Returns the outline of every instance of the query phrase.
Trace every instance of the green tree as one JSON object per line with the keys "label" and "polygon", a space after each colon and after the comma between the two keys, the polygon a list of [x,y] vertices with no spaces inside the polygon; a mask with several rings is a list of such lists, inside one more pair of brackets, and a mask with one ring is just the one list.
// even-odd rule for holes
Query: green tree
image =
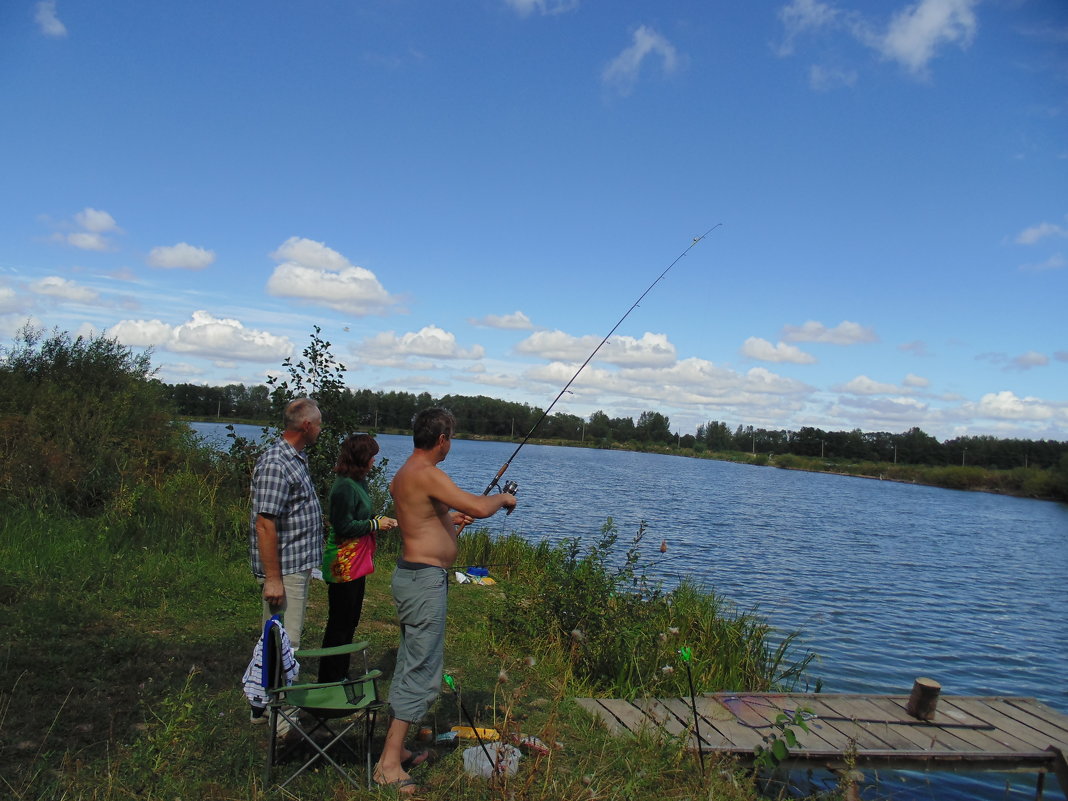
{"label": "green tree", "polygon": [[56,330],[46,337],[41,330],[27,325],[17,333],[13,346],[0,351],[0,494],[21,500],[30,497],[56,501],[80,515],[101,512],[126,481],[140,482],[168,469],[169,445],[182,437],[182,431],[174,427],[166,387],[152,378],[151,351],[139,355],[105,336],[78,337]]}

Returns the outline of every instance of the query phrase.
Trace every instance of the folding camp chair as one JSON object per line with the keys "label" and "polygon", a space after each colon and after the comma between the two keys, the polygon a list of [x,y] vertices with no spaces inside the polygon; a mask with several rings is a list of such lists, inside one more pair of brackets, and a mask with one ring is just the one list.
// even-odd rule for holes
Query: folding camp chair
{"label": "folding camp chair", "polygon": [[[367,641],[329,648],[302,650],[295,653],[297,659],[363,652],[365,673],[356,678],[327,683],[304,683],[286,684],[281,658],[282,648],[281,626],[267,625],[264,632],[264,648],[269,737],[264,787],[270,787],[275,767],[293,753],[301,757],[311,754],[291,775],[278,785],[279,790],[321,759],[330,764],[354,787],[359,787],[356,778],[345,766],[345,762],[358,763],[358,750],[363,751],[368,788],[371,786],[371,741],[378,711],[385,706],[378,693],[377,680],[382,672],[368,669]],[[353,748],[361,722],[363,726],[361,744]]]}

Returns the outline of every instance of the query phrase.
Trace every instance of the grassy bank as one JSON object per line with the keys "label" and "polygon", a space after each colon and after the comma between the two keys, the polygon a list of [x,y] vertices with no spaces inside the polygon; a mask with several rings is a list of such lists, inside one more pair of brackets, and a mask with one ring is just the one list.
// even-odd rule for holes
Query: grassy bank
{"label": "grassy bank", "polygon": [[[165,524],[137,535],[105,518],[77,518],[22,509],[5,516],[0,534],[0,587],[3,691],[0,701],[0,789],[13,799],[260,799],[267,795],[260,781],[265,739],[262,727],[250,727],[238,682],[257,632],[259,595],[248,571],[239,529],[211,544],[189,536],[177,537]],[[646,583],[639,561],[627,558],[637,536],[622,545],[622,568],[607,567],[606,557],[615,551],[615,532],[609,528],[597,543],[533,546],[516,538],[492,539],[483,533],[465,534],[462,561],[500,563],[497,587],[452,587],[446,664],[465,692],[465,703],[481,724],[532,734],[562,747],[544,760],[527,757],[507,789],[467,780],[456,753],[417,776],[430,788],[426,798],[620,799],[659,798],[756,798],[752,780],[728,764],[719,767],[704,782],[692,756],[670,737],[616,741],[590,722],[568,699],[587,695],[685,694],[681,673],[664,671],[681,643],[693,647],[695,678],[701,691],[794,686],[806,662],[755,616],[732,612],[720,598],[688,586],[669,594]],[[374,664],[390,675],[398,636],[388,589],[391,557],[387,546],[371,579],[359,635],[371,639]],[[321,772],[300,781],[295,798],[381,797],[347,790],[335,776]],[[315,582],[305,642],[317,643],[325,616],[325,587]],[[454,698],[446,694],[432,710],[430,723],[439,731],[462,722]]]}
{"label": "grassy bank", "polygon": [[[113,340],[26,329],[0,358],[0,502],[0,795],[20,801],[260,799],[268,795],[260,780],[265,751],[264,727],[251,727],[239,682],[259,629],[259,591],[248,570],[246,551],[249,477],[257,445],[237,440],[226,454],[200,446],[173,418],[146,354],[138,356]],[[690,586],[666,589],[648,580],[656,572],[641,559],[643,530],[622,537],[609,522],[600,536],[551,546],[465,531],[460,564],[492,564],[499,585],[453,587],[446,650],[448,669],[458,680],[478,724],[561,744],[546,757],[524,759],[519,774],[503,788],[466,779],[456,753],[418,775],[430,799],[741,799],[756,799],[754,779],[727,763],[702,776],[693,756],[670,736],[616,741],[595,725],[569,700],[579,696],[686,695],[685,670],[673,670],[681,647],[691,648],[696,691],[790,689],[802,678],[808,659],[757,616],[737,612],[716,595]],[[326,483],[334,460],[328,445],[356,426],[335,404],[341,384],[316,332],[305,362],[283,362],[287,378],[275,388],[278,404],[313,387],[331,428],[311,455],[313,475]],[[391,676],[399,634],[387,588],[397,541],[387,536],[368,590],[359,636],[370,640],[374,666]],[[287,798],[361,799],[330,773],[307,776]],[[326,615],[324,585],[313,586],[305,643],[319,642]],[[429,722],[439,731],[463,722],[455,698],[446,694],[431,711]],[[383,473],[371,476],[376,509],[386,503]]]}

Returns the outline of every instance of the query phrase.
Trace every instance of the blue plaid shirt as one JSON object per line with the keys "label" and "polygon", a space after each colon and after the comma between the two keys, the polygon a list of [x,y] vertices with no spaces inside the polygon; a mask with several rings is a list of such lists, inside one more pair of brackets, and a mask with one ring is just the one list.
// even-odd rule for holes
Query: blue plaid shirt
{"label": "blue plaid shirt", "polygon": [[252,572],[258,578],[265,578],[263,564],[259,552],[255,523],[258,514],[272,515],[277,529],[281,574],[286,575],[321,566],[323,535],[322,510],[311,479],[306,457],[281,437],[261,455],[253,472],[251,489],[252,503],[249,536],[249,549]]}

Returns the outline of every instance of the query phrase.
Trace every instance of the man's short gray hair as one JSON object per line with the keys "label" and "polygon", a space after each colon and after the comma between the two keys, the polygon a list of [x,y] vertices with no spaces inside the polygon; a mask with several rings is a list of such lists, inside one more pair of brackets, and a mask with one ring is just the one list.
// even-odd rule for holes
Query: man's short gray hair
{"label": "man's short gray hair", "polygon": [[295,430],[299,429],[302,423],[313,418],[319,410],[317,402],[311,398],[304,397],[293,400],[286,406],[284,414],[284,424],[286,430]]}

